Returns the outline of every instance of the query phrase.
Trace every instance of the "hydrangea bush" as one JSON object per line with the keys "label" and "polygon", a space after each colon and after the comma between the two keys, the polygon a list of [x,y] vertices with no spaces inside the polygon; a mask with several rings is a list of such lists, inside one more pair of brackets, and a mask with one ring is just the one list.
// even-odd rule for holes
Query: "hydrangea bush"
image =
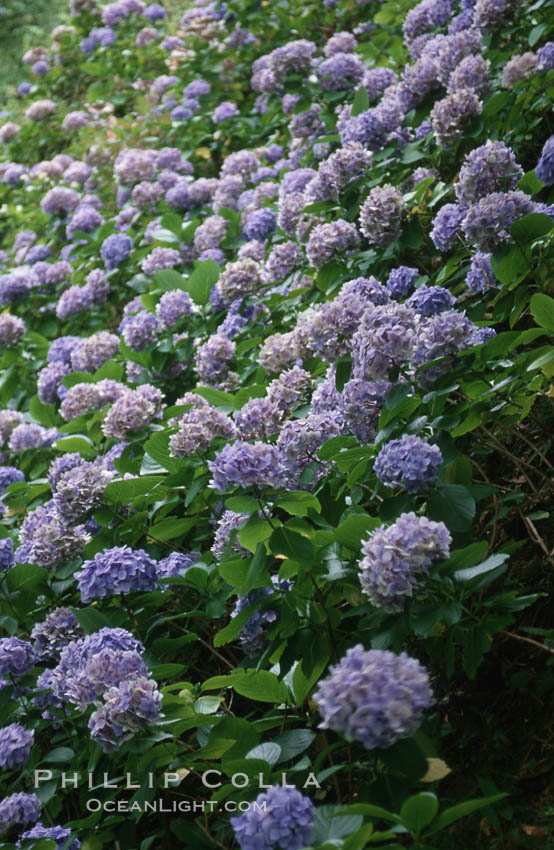
{"label": "hydrangea bush", "polygon": [[338,0],[268,3],[197,0],[183,8],[138,0],[71,0],[66,21],[21,57],[26,76],[0,119],[0,660],[0,839],[3,848],[148,850],[169,847],[259,850],[372,846],[424,850],[525,847],[545,835],[554,800],[544,767],[552,761],[552,544],[547,535],[552,480],[554,139],[549,112],[554,90],[554,51],[546,2],[525,6],[503,0]]}

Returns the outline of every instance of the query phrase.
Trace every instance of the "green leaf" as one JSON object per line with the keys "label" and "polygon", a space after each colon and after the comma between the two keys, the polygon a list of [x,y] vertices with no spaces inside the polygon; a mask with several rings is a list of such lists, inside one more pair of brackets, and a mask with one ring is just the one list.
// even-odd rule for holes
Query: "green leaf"
{"label": "green leaf", "polygon": [[258,544],[263,542],[271,536],[273,529],[268,521],[259,517],[255,516],[247,520],[245,526],[239,529],[237,535],[239,543],[253,553],[257,550]]}
{"label": "green leaf", "polygon": [[59,763],[63,763],[70,762],[74,758],[75,754],[71,748],[67,747],[57,747],[49,752],[43,759],[44,762]]}
{"label": "green leaf", "polygon": [[171,472],[177,472],[183,468],[185,461],[170,457],[169,451],[169,440],[172,433],[167,430],[156,432],[150,436],[145,445],[145,453],[156,463]]}
{"label": "green leaf", "polygon": [[493,270],[496,276],[501,283],[509,287],[515,285],[523,280],[529,271],[529,263],[527,258],[518,246],[504,244],[499,247],[492,256],[491,262]]}
{"label": "green leaf", "polygon": [[72,452],[76,452],[80,454],[89,455],[93,454],[95,450],[93,442],[87,437],[83,435],[75,435],[75,436],[59,438],[53,445],[55,449],[64,453]]}
{"label": "green leaf", "polygon": [[495,94],[486,101],[483,109],[481,115],[483,119],[489,118],[495,115],[507,104],[510,99],[510,93],[506,91],[502,91]]}
{"label": "green leaf", "polygon": [[211,404],[217,407],[218,406],[230,408],[235,408],[236,404],[234,396],[226,392],[208,387],[198,386],[194,388],[194,392],[199,395]]}
{"label": "green leaf", "polygon": [[554,299],[547,295],[542,293],[537,293],[532,296],[530,304],[530,309],[533,316],[538,324],[543,327],[554,333]]}
{"label": "green leaf", "polygon": [[355,117],[369,108],[369,103],[370,103],[368,91],[364,86],[359,86],[354,97],[351,110],[351,116]]}
{"label": "green leaf", "polygon": [[428,514],[433,519],[443,521],[451,531],[458,532],[466,531],[471,527],[473,518],[475,514],[475,501],[467,488],[462,485],[451,484],[441,486],[431,493],[428,500]]}
{"label": "green leaf", "polygon": [[208,303],[210,293],[212,288],[219,278],[220,270],[218,265],[212,259],[201,261],[195,261],[193,271],[186,282],[186,289],[195,303],[203,306]]}
{"label": "green leaf", "polygon": [[361,547],[363,541],[367,538],[368,534],[381,524],[381,520],[364,513],[351,513],[346,518],[335,530],[335,539],[339,542],[344,544],[354,551],[358,551]]}
{"label": "green leaf", "polygon": [[156,288],[166,291],[171,291],[177,289],[188,291],[187,286],[188,282],[181,274],[174,270],[159,270],[154,273],[154,281]]}
{"label": "green leaf", "polygon": [[232,618],[229,624],[221,630],[215,634],[213,641],[214,647],[218,647],[228,643],[235,639],[259,604],[259,599],[240,611],[236,617]]}
{"label": "green leaf", "polygon": [[247,753],[245,757],[247,759],[257,759],[265,762],[271,766],[275,765],[279,759],[281,754],[281,748],[276,742],[265,742],[256,746]]}
{"label": "green leaf", "polygon": [[280,507],[292,515],[299,516],[305,516],[311,508],[318,513],[321,513],[321,506],[319,500],[311,493],[304,491],[291,491],[280,497],[276,503],[277,506]]}
{"label": "green leaf", "polygon": [[7,572],[7,584],[10,591],[16,591],[36,589],[42,585],[47,583],[48,572],[43,568],[35,564],[28,564],[18,563]]}
{"label": "green leaf", "polygon": [[85,608],[72,608],[73,613],[86,634],[92,634],[105,627],[109,627],[111,624],[107,617],[103,614],[94,606],[90,606]]}
{"label": "green leaf", "polygon": [[407,799],[402,806],[400,813],[403,823],[411,833],[417,837],[423,828],[431,822],[438,812],[438,801],[436,795],[430,792],[422,792]]}
{"label": "green leaf", "polygon": [[[269,576],[266,567],[266,563],[265,546],[260,542],[257,547],[255,555],[250,561],[248,569],[242,586],[240,590],[242,596],[245,596],[254,588],[271,584]],[[262,580],[262,585],[259,584]]]}
{"label": "green leaf", "polygon": [[432,829],[426,835],[431,835],[449,826],[457,820],[474,812],[492,805],[498,802],[508,796],[505,792],[491,796],[472,800],[456,805],[445,810],[440,814]]}
{"label": "green leaf", "polygon": [[276,555],[282,555],[300,564],[308,567],[313,564],[315,557],[315,553],[313,545],[306,537],[291,529],[284,526],[275,530],[271,535],[269,542],[271,552]]}
{"label": "green leaf", "polygon": [[547,215],[543,213],[530,213],[512,223],[511,232],[512,236],[519,242],[526,245],[535,240],[546,235],[552,231],[554,224],[551,218]]}
{"label": "green leaf", "polygon": [[246,495],[242,496],[237,496],[229,497],[225,502],[226,507],[230,510],[237,513],[253,513],[259,511],[260,507],[257,501],[252,497]]}
{"label": "green leaf", "polygon": [[523,175],[523,176],[518,183],[518,188],[528,194],[533,195],[538,194],[542,189],[544,184],[542,182],[536,175],[535,170],[531,170]]}
{"label": "green leaf", "polygon": [[29,411],[32,417],[40,424],[46,427],[52,427],[57,425],[57,415],[54,405],[42,403],[37,396],[33,396],[30,402]]}
{"label": "green leaf", "polygon": [[402,154],[401,159],[403,163],[408,164],[418,161],[422,159],[426,158],[427,154],[420,150],[417,143],[410,143],[405,145],[402,149]]}
{"label": "green leaf", "polygon": [[335,386],[338,392],[342,392],[344,386],[350,378],[352,366],[352,361],[350,355],[345,355],[337,358],[335,366]]}
{"label": "green leaf", "polygon": [[275,674],[265,670],[249,671],[243,675],[231,677],[237,680],[232,682],[233,689],[242,696],[257,701],[273,703],[286,703],[289,698],[287,687]]}
{"label": "green leaf", "polygon": [[113,481],[104,489],[104,495],[107,500],[117,504],[127,504],[137,497],[146,495],[158,487],[159,484],[165,481],[165,476],[148,475],[146,476],[124,479]]}
{"label": "green leaf", "polygon": [[155,524],[148,529],[147,535],[158,540],[166,541],[180,537],[186,534],[195,526],[196,522],[194,518],[183,518],[172,517],[163,520]]}
{"label": "green leaf", "polygon": [[374,804],[358,803],[344,807],[344,813],[359,814],[365,817],[375,818],[398,824],[402,820],[398,815]]}
{"label": "green leaf", "polygon": [[509,559],[509,554],[499,554],[492,555],[481,563],[471,567],[459,570],[454,573],[454,578],[459,581],[469,581],[474,578],[496,569],[499,566]]}
{"label": "green leaf", "polygon": [[411,386],[409,382],[404,382],[393,385],[387,394],[385,401],[385,406],[388,410],[393,411],[399,406],[410,393],[412,390]]}
{"label": "green leaf", "polygon": [[306,750],[309,747],[316,736],[315,732],[308,729],[295,729],[286,731],[274,738],[274,742],[279,745],[281,751],[278,761],[282,762],[290,760]]}
{"label": "green leaf", "polygon": [[427,760],[414,738],[406,738],[398,741],[388,749],[380,751],[379,756],[389,770],[404,776],[411,782],[415,782],[425,775],[428,769]]}
{"label": "green leaf", "polygon": [[357,830],[362,826],[363,820],[362,816],[350,813],[346,814],[343,807],[335,805],[324,805],[317,807],[312,839],[314,845],[321,845],[327,842],[335,841],[349,835]]}

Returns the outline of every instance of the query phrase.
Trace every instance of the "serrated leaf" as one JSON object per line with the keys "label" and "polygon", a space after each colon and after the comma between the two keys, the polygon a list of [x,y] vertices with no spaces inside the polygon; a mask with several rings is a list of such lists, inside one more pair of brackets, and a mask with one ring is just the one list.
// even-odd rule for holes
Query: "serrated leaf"
{"label": "serrated leaf", "polygon": [[281,754],[281,748],[276,742],[266,742],[256,746],[247,753],[245,757],[247,759],[257,759],[265,762],[271,766],[276,764]]}

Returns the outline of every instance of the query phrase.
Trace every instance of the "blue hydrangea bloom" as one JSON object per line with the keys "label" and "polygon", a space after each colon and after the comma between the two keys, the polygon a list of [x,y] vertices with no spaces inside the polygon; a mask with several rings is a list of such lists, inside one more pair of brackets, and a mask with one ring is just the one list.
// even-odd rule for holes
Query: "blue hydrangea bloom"
{"label": "blue hydrangea bloom", "polygon": [[387,748],[402,738],[409,737],[420,727],[424,711],[434,702],[427,672],[419,662],[405,653],[398,655],[388,651],[376,649],[367,651],[359,644],[349,650],[339,663],[330,669],[330,675],[319,683],[319,687],[313,698],[323,719],[320,728],[342,732],[348,741],[359,741],[366,749]]}
{"label": "blue hydrangea bloom", "polygon": [[127,546],[122,546],[109,549],[95,555],[94,559],[84,562],[80,571],[75,574],[83,603],[114,594],[121,594],[139,591],[150,591],[155,588],[157,581],[157,564],[143,549],[134,550]]}
{"label": "blue hydrangea bloom", "polygon": [[[266,792],[259,794],[256,800],[260,807],[253,807],[238,817],[231,818],[231,824],[241,850],[271,850],[278,847],[284,850],[296,850],[310,844],[315,818],[315,809],[310,799],[301,794],[296,788],[289,786],[272,786]],[[265,811],[261,808],[265,802]]]}
{"label": "blue hydrangea bloom", "polygon": [[404,487],[408,492],[413,493],[432,484],[437,480],[438,468],[442,462],[442,455],[439,448],[416,436],[406,434],[402,438],[390,441],[381,449],[375,461],[374,468],[375,473],[382,483],[391,488]]}

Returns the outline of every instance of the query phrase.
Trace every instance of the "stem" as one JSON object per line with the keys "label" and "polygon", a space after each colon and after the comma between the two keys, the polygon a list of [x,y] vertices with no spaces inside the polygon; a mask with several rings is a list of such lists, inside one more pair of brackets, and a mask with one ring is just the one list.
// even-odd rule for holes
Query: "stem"
{"label": "stem", "polygon": [[[338,663],[339,659],[338,651],[336,642],[329,616],[327,616],[327,625],[334,656],[335,662]],[[316,597],[324,609],[326,611],[324,597],[315,579],[311,570],[307,572],[307,573],[316,591]]]}
{"label": "stem", "polygon": [[542,650],[554,655],[554,649],[546,646],[538,641],[531,638],[522,636],[511,632],[506,630],[505,629],[502,633],[519,641],[527,643],[532,645]]}

